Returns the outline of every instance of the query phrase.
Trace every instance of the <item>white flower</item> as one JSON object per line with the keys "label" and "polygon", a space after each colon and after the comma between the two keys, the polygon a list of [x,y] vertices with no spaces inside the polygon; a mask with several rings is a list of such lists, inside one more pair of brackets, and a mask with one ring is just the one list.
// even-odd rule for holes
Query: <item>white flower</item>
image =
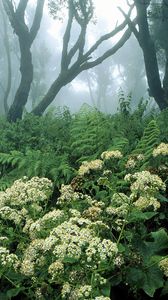
{"label": "white flower", "polygon": [[159,266],[160,268],[163,272],[166,277],[168,277],[168,258],[165,258],[159,262]]}
{"label": "white flower", "polygon": [[103,167],[103,161],[99,159],[95,159],[97,160],[88,161],[84,161],[80,167],[78,171],[78,174],[82,176],[86,174],[89,174],[91,170],[96,170],[94,171],[101,170]]}
{"label": "white flower", "polygon": [[123,157],[122,153],[118,150],[110,150],[112,151],[108,150],[110,151],[105,151],[101,154],[101,158],[104,160],[108,160],[112,158],[117,158],[118,159]]}
{"label": "white flower", "polygon": [[165,156],[167,156],[168,154],[168,144],[164,143],[161,143],[158,147],[153,150],[153,157],[156,157],[160,155]]}

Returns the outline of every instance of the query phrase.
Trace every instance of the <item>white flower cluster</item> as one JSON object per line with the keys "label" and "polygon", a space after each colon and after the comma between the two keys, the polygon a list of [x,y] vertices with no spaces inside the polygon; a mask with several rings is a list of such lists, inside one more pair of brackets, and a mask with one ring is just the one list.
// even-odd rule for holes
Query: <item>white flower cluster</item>
{"label": "white flower cluster", "polygon": [[62,184],[61,187],[60,191],[61,195],[57,200],[57,204],[61,205],[65,205],[66,203],[70,203],[72,201],[78,201],[80,198],[80,194],[76,192],[75,193],[71,185],[66,185]]}
{"label": "white flower cluster", "polygon": [[10,206],[5,206],[1,208],[0,209],[0,218],[6,221],[8,221],[6,220],[12,221],[17,225],[18,225],[22,222],[23,218],[21,213],[17,210],[9,207]]}
{"label": "white flower cluster", "polygon": [[168,277],[168,258],[166,258],[162,259],[159,263],[159,266],[160,268],[163,272],[166,277]]}
{"label": "white flower cluster", "polygon": [[160,202],[155,198],[151,196],[147,196],[145,197],[141,196],[133,203],[135,207],[139,208],[141,210],[145,209],[151,206],[153,206],[154,210],[155,211],[160,208]]}
{"label": "white flower cluster", "polygon": [[108,160],[113,158],[118,159],[122,158],[123,157],[122,153],[118,150],[110,150],[112,151],[108,150],[110,151],[105,151],[101,154],[101,158],[104,160]]}
{"label": "white flower cluster", "polygon": [[69,283],[70,282],[65,282],[63,285],[61,292],[62,298],[65,299],[69,299],[67,298],[68,296],[71,292],[71,287]]}
{"label": "white flower cluster", "polygon": [[153,150],[153,157],[156,157],[160,155],[165,156],[167,156],[168,154],[168,144],[164,143],[161,143],[158,147]]}
{"label": "white flower cluster", "polygon": [[0,247],[0,264],[1,268],[2,268],[6,267],[4,268],[8,269],[13,266],[14,270],[18,270],[17,269],[19,265],[19,260],[17,256],[17,255],[11,253],[11,255],[8,249],[4,247]]}
{"label": "white flower cluster", "polygon": [[126,169],[131,169],[135,168],[136,164],[136,162],[134,158],[132,156],[131,159],[130,157],[125,165]]}
{"label": "white flower cluster", "polygon": [[[74,217],[69,220],[70,221],[66,221],[59,225],[51,231],[49,237],[47,237],[44,241],[43,250],[48,252],[51,248],[53,252],[53,253],[58,259],[62,261],[65,257],[69,257],[74,259],[79,260],[83,249],[93,237],[94,231],[88,228],[87,229],[87,224],[86,219],[77,220],[77,222]],[[75,221],[76,221],[76,223],[80,223],[79,225],[75,224],[74,225]],[[86,228],[80,226],[85,226],[86,224]],[[84,220],[85,220],[85,224],[84,225]],[[90,220],[89,223],[90,225]]]}
{"label": "white flower cluster", "polygon": [[152,174],[148,171],[141,171],[143,172],[139,172],[132,174],[134,175],[128,174],[125,176],[125,180],[132,183],[130,187],[131,193],[130,197],[133,201],[133,205],[139,209],[142,210],[146,209],[151,206],[153,206],[154,210],[155,211],[160,208],[160,203],[155,197],[157,191],[161,190],[165,190],[166,186],[162,179],[157,175]]}
{"label": "white flower cluster", "polygon": [[42,256],[41,255],[42,249],[44,242],[44,240],[42,239],[37,239],[33,240],[25,251],[24,254],[23,260],[21,264],[21,270],[20,268],[21,273],[25,275],[26,276],[33,276],[35,271],[35,267],[38,265],[43,265],[44,261],[44,257]]}
{"label": "white flower cluster", "polygon": [[106,213],[109,215],[112,215],[120,217],[125,217],[127,214],[127,210],[128,212],[130,200],[128,196],[123,193],[114,193],[113,198],[112,196],[110,207],[109,205],[106,209]]}
{"label": "white flower cluster", "polygon": [[119,206],[125,204],[123,203],[128,204],[130,203],[130,200],[128,196],[123,193],[114,193],[111,200],[111,204],[115,206]]}
{"label": "white flower cluster", "polygon": [[106,209],[106,213],[111,216],[125,217],[127,214],[127,213],[129,206],[128,204],[124,204],[118,207],[108,206]]}
{"label": "white flower cluster", "polygon": [[121,254],[117,256],[114,260],[114,265],[119,268],[124,264],[124,259],[122,255]]}
{"label": "white flower cluster", "polygon": [[78,174],[82,176],[86,174],[90,174],[90,173],[93,169],[94,171],[101,170],[103,167],[103,161],[99,159],[95,159],[97,160],[88,161],[84,161],[80,167],[78,171]]}
{"label": "white flower cluster", "polygon": [[100,238],[96,237],[90,241],[90,242],[88,247],[86,251],[87,258],[87,262],[91,262],[92,261],[97,263],[98,264],[102,263],[100,262],[103,261],[107,261],[114,257],[117,254],[118,250],[116,243],[111,242],[110,240],[104,239],[101,242]]}
{"label": "white flower cluster", "polygon": [[64,267],[63,263],[58,260],[54,262],[49,266],[48,271],[48,273],[52,276],[52,280],[59,282],[60,281],[60,277],[64,274]]}
{"label": "white flower cluster", "polygon": [[81,299],[81,300],[90,299],[90,296],[92,291],[92,287],[89,285],[84,285],[74,291],[76,295],[74,296],[76,296],[76,300]]}
{"label": "white flower cluster", "polygon": [[102,212],[102,209],[100,207],[94,206],[89,207],[88,209],[84,211],[82,215],[83,215],[83,217],[87,218],[93,221],[100,219],[100,216]]}
{"label": "white flower cluster", "polygon": [[38,237],[38,233],[39,233],[46,230],[56,226],[56,225],[61,223],[61,222],[64,218],[64,214],[63,210],[55,209],[54,210],[47,213],[41,218],[40,218],[34,222],[30,224],[29,229],[29,234],[32,239]]}
{"label": "white flower cluster", "polygon": [[94,278],[94,283],[98,284],[99,285],[103,285],[107,283],[107,279],[103,277],[98,273],[95,273]]}
{"label": "white flower cluster", "polygon": [[145,195],[149,193],[151,194],[155,194],[155,192],[156,192],[161,189],[161,190],[165,190],[166,187],[161,178],[157,175],[152,174],[148,171],[140,171],[142,172],[137,172],[132,175],[131,174],[127,174],[124,179],[129,182],[135,181],[131,184],[130,190],[131,189],[132,194],[135,196],[140,193],[144,194]]}
{"label": "white flower cluster", "polygon": [[132,169],[136,166],[139,161],[143,161],[144,159],[144,155],[142,154],[137,154],[139,155],[134,155],[129,158],[125,166],[127,169]]}
{"label": "white flower cluster", "polygon": [[10,188],[7,188],[5,192],[1,193],[0,197],[3,198],[2,202],[15,207],[21,207],[26,205],[24,204],[28,204],[36,202],[41,202],[47,199],[52,190],[52,185],[51,181],[46,178],[33,177],[33,178],[29,180],[27,179],[29,178],[25,177],[22,179],[16,180]]}

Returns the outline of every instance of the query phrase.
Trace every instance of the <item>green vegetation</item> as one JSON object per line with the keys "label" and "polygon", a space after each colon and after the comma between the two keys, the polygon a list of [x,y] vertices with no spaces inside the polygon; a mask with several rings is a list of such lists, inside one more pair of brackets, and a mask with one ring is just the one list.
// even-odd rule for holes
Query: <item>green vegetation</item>
{"label": "green vegetation", "polygon": [[167,210],[168,142],[168,111],[164,111],[160,114],[155,113],[145,114],[145,106],[141,103],[136,111],[130,112],[129,99],[120,98],[120,111],[114,115],[106,115],[85,105],[77,115],[71,115],[67,109],[41,117],[26,115],[24,119],[11,124],[4,120],[0,122],[1,143],[0,148],[0,269],[0,299],[36,299],[99,300],[122,299],[119,293],[123,291],[125,299],[143,300],[148,299],[164,299],[168,294],[168,214]]}

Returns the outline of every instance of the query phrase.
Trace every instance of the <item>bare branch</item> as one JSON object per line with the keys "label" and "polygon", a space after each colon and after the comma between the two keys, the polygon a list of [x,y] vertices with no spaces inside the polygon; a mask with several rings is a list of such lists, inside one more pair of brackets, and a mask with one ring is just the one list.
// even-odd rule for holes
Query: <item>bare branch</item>
{"label": "bare branch", "polygon": [[133,20],[132,22],[129,16],[119,7],[118,8],[121,12],[125,18],[125,20],[126,20],[128,25],[130,29],[134,34],[138,41],[139,41],[139,33],[137,29],[136,28],[135,23],[135,19],[133,23]]}
{"label": "bare branch", "polygon": [[68,55],[68,46],[70,39],[70,35],[72,26],[73,18],[74,17],[73,13],[71,9],[69,9],[68,21],[67,24],[63,39],[63,48],[62,53],[61,66],[61,70],[67,70],[69,62]]}
{"label": "bare branch", "polygon": [[117,52],[125,43],[128,40],[132,33],[130,29],[127,29],[123,35],[120,39],[112,48],[108,50],[101,56],[95,60],[91,62],[85,62],[81,64],[81,69],[84,70],[92,68],[101,63],[106,59]]}
{"label": "bare branch", "polygon": [[30,41],[31,45],[34,40],[40,27],[42,17],[43,13],[43,9],[45,0],[38,0],[35,13],[33,22],[32,26],[30,30]]}
{"label": "bare branch", "polygon": [[[111,38],[124,29],[127,24],[127,23],[126,19],[123,23],[118,26],[113,30],[107,34],[103,35],[84,55],[85,59],[86,60],[88,56],[90,56],[102,43],[110,38]],[[131,14],[132,8],[131,8],[128,14],[129,15]]]}
{"label": "bare branch", "polygon": [[2,0],[3,5],[7,15],[8,15],[10,21],[13,26],[13,19],[15,19],[15,14],[13,5],[11,1],[7,0]]}
{"label": "bare branch", "polygon": [[29,0],[20,0],[20,1],[16,10],[16,13],[18,17],[22,17],[23,19],[25,12],[25,10],[27,6]]}

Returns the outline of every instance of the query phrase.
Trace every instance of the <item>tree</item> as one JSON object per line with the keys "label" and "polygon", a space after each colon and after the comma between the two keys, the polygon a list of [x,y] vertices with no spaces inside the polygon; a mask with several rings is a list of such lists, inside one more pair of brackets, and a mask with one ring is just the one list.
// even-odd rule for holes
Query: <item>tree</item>
{"label": "tree", "polygon": [[[41,115],[52,102],[55,98],[62,87],[69,83],[79,74],[83,71],[90,69],[102,63],[106,59],[115,53],[119,49],[120,49],[129,38],[131,34],[131,30],[127,27],[127,21],[125,21],[106,34],[100,37],[89,49],[85,51],[85,47],[87,28],[93,17],[93,7],[92,0],[56,0],[54,1],[49,1],[51,12],[55,17],[63,5],[66,6],[68,13],[68,19],[67,24],[63,38],[63,46],[61,60],[61,66],[59,75],[54,81],[48,91],[37,105],[32,111],[35,115]],[[30,88],[33,78],[33,66],[30,48],[37,34],[41,22],[44,0],[37,0],[36,10],[31,28],[29,29],[25,21],[25,11],[27,6],[28,0],[20,0],[16,10],[12,0],[3,0],[3,4],[13,28],[18,37],[20,46],[21,58],[21,63],[20,67],[21,75],[21,81],[13,103],[8,112],[8,121],[16,121],[17,119],[22,117],[24,107],[27,101],[30,90]],[[103,43],[116,35],[124,30],[122,37],[103,54],[98,57],[95,56],[95,50],[99,48]],[[78,38],[71,48],[70,40],[74,21],[78,24],[80,31]],[[128,14],[130,18],[132,7]]]}
{"label": "tree", "polygon": [[2,32],[4,44],[5,54],[6,54],[7,70],[7,82],[6,87],[3,87],[3,98],[2,102],[4,107],[5,114],[7,114],[9,109],[8,103],[8,99],[11,88],[12,69],[11,62],[10,45],[8,34],[8,25],[6,21],[6,18],[4,12],[2,8],[2,4],[1,0],[0,1],[0,12],[2,19],[3,26],[2,27]]}
{"label": "tree", "polygon": [[[119,49],[120,49],[129,38],[131,34],[131,30],[129,28],[125,31],[120,39],[109,49],[105,53],[101,55],[97,58],[93,59],[96,50],[106,41],[113,37],[125,28],[127,24],[127,21],[125,21],[110,32],[100,37],[96,42],[90,49],[85,52],[85,46],[87,29],[88,25],[91,20],[93,16],[93,4],[91,0],[86,0],[84,1],[80,0],[76,1],[74,0],[64,1],[56,0],[51,2],[50,8],[53,15],[58,14],[58,6],[61,1],[63,5],[67,5],[68,11],[68,20],[63,39],[63,47],[61,61],[61,69],[59,74],[40,103],[34,108],[32,112],[37,115],[41,115],[52,102],[60,90],[64,86],[70,82],[79,74],[83,71],[90,69],[102,63],[106,59],[115,53]],[[72,26],[74,20],[77,22],[80,28],[80,32],[76,42],[70,49],[70,41]],[[132,7],[128,14],[130,16],[132,9]]]}
{"label": "tree", "polygon": [[29,29],[26,23],[25,17],[25,13],[28,2],[28,0],[20,0],[16,9],[12,0],[2,0],[4,8],[7,14],[12,27],[13,27],[14,31],[18,37],[20,49],[21,58],[20,59],[20,65],[21,79],[20,84],[17,90],[13,103],[9,109],[7,117],[9,121],[16,121],[17,119],[22,117],[23,110],[28,98],[29,93],[31,84],[33,79],[33,69],[31,49],[32,44],[38,32],[42,18],[44,3],[45,0],[37,0],[36,9],[34,17],[31,28]]}
{"label": "tree", "polygon": [[[168,107],[168,53],[165,48],[165,66],[164,77],[162,81],[159,72],[159,68],[158,63],[155,43],[153,39],[151,34],[149,21],[148,14],[148,8],[152,1],[150,0],[133,0],[137,13],[137,20],[138,30],[134,23],[130,20],[129,16],[124,13],[124,11],[120,8],[128,24],[130,29],[134,34],[138,41],[143,53],[145,65],[147,79],[149,87],[150,96],[154,98],[160,109],[162,110]],[[162,0],[162,12],[165,12],[165,8],[167,11],[167,0]]]}

